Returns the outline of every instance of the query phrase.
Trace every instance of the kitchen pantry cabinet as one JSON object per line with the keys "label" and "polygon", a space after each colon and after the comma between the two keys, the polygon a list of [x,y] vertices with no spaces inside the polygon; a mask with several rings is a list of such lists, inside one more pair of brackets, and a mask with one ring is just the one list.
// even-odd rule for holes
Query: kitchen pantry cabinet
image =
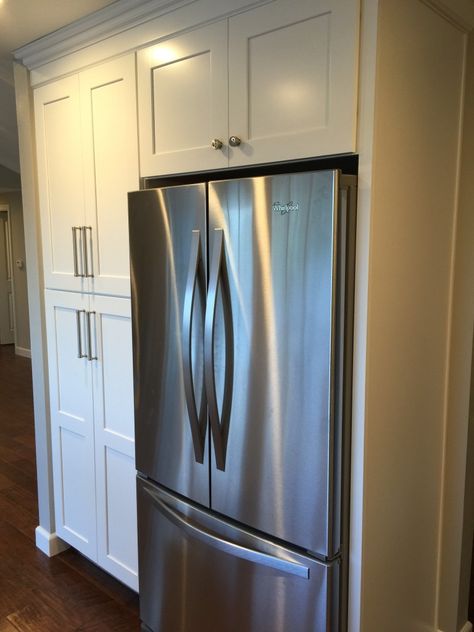
{"label": "kitchen pantry cabinet", "polygon": [[35,89],[34,93],[40,211],[41,217],[45,287],[126,296],[130,295],[128,245],[127,191],[138,189],[138,153],[135,72],[134,55],[128,55]]}
{"label": "kitchen pantry cabinet", "polygon": [[221,168],[355,151],[356,77],[358,34],[358,2],[350,0],[276,0],[260,7],[161,42],[138,52],[139,127],[141,176]]}
{"label": "kitchen pantry cabinet", "polygon": [[56,523],[56,534],[135,590],[138,586],[137,573],[136,500],[135,477],[131,324],[130,299],[46,290],[45,302],[49,364],[51,425]]}

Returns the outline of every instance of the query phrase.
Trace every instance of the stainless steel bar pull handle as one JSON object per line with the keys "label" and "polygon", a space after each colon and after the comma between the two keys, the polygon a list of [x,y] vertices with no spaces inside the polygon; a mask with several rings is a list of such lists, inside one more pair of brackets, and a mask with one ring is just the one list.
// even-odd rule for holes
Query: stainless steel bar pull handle
{"label": "stainless steel bar pull handle", "polygon": [[[210,268],[209,284],[205,317],[204,368],[206,393],[208,405],[210,422],[215,451],[216,465],[219,470],[225,470],[225,464],[232,398],[233,370],[234,366],[233,355],[233,333],[230,292],[225,259],[224,244],[224,230],[216,229],[211,233],[214,242]],[[215,378],[214,347],[214,335],[216,310],[219,284],[220,282],[223,304],[225,335],[225,372],[223,402],[220,417],[217,400]]]}
{"label": "stainless steel bar pull handle", "polygon": [[[244,546],[218,536],[213,533],[193,524],[189,518],[170,506],[155,493],[146,488],[145,491],[150,495],[160,512],[169,520],[188,535],[214,548],[238,558],[243,559],[255,564],[264,565],[273,569],[293,575],[308,580],[310,576],[310,569],[301,563]],[[276,551],[277,545],[274,546]]]}
{"label": "stainless steel bar pull handle", "polygon": [[[92,226],[82,226],[81,229],[83,252],[84,268],[85,272],[83,276],[87,278],[93,278],[94,276],[92,262]],[[88,238],[88,234],[91,246],[89,255]],[[89,259],[91,263],[89,268]]]}
{"label": "stainless steel bar pull handle", "polygon": [[91,319],[94,315],[94,323],[96,326],[95,316],[96,312],[94,311],[90,312],[90,310],[87,314],[87,326],[88,346],[87,357],[89,361],[98,360],[97,353],[97,329],[95,325],[94,332],[94,341],[95,353],[96,354],[92,355],[92,330]]}
{"label": "stainless steel bar pull handle", "polygon": [[205,392],[203,381],[201,394],[199,415],[197,411],[193,376],[192,357],[192,326],[195,297],[197,285],[200,294],[202,310],[204,308],[205,294],[205,278],[203,265],[200,234],[200,230],[193,230],[188,274],[184,299],[183,318],[183,337],[182,354],[185,395],[196,463],[203,463],[207,421]]}
{"label": "stainless steel bar pull handle", "polygon": [[73,253],[73,257],[74,277],[82,277],[85,275],[79,272],[78,250],[77,243],[77,231],[81,236],[82,241],[82,231],[81,227],[72,226],[72,231]]}
{"label": "stainless steel bar pull handle", "polygon": [[87,354],[83,352],[82,338],[81,327],[81,314],[86,314],[85,310],[76,310],[76,316],[77,338],[77,349],[78,347],[77,356],[79,359],[87,357]]}

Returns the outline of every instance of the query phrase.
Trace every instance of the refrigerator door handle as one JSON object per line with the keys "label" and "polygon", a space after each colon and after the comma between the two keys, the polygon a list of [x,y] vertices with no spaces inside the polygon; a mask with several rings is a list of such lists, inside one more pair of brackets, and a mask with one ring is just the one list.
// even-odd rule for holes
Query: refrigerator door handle
{"label": "refrigerator door handle", "polygon": [[205,296],[205,279],[203,266],[200,234],[200,230],[193,230],[188,274],[184,299],[183,316],[183,334],[182,357],[185,395],[196,463],[203,463],[207,420],[206,415],[206,401],[203,381],[199,415],[197,411],[193,377],[192,360],[192,322],[196,285],[201,296],[201,305],[204,306]]}
{"label": "refrigerator door handle", "polygon": [[[146,492],[152,499],[157,508],[165,517],[188,535],[214,548],[238,558],[246,560],[252,563],[258,564],[308,580],[310,579],[310,568],[298,562],[267,553],[235,543],[206,530],[201,526],[195,525],[189,518],[170,506],[160,496],[159,491],[154,492],[145,486]],[[273,545],[275,551],[283,552],[279,545]],[[254,536],[256,543],[258,542],[258,537]]]}
{"label": "refrigerator door handle", "polygon": [[[225,467],[227,445],[232,398],[233,368],[233,331],[229,283],[227,273],[224,246],[224,229],[215,229],[213,233],[214,243],[209,275],[209,284],[205,317],[204,368],[205,384],[217,469],[224,471]],[[220,418],[217,400],[215,378],[214,351],[214,330],[219,282],[221,286],[223,305],[225,332],[225,374],[222,410]]]}

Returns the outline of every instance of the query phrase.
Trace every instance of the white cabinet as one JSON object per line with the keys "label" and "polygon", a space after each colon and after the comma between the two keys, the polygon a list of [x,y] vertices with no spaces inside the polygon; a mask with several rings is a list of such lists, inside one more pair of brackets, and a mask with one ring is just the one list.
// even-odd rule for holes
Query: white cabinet
{"label": "white cabinet", "polygon": [[130,300],[122,298],[46,290],[45,298],[49,365],[51,421],[56,527],[59,536],[132,588],[137,589],[137,549],[133,395]]}
{"label": "white cabinet", "polygon": [[[276,0],[265,5],[139,51],[138,57],[139,114],[141,175],[146,176],[236,166],[355,151],[357,53],[359,2],[353,0]],[[214,140],[223,144],[217,148]]]}
{"label": "white cabinet", "polygon": [[[85,225],[85,218],[80,115],[79,80],[77,75],[44,86],[35,91],[35,116],[39,196],[41,219],[44,274],[46,287],[60,287],[71,290],[82,290],[87,282],[84,277],[75,276],[75,254],[82,257],[82,253],[77,253],[78,240],[73,248],[73,236],[77,237],[77,231],[73,232],[73,227]],[[76,256],[76,273],[79,260]]]}
{"label": "white cabinet", "polygon": [[343,153],[355,151],[358,34],[359,8],[357,0],[279,0],[229,19],[229,133],[243,140],[240,146],[230,149],[229,165],[233,166]]}
{"label": "white cabinet", "polygon": [[227,22],[220,22],[171,39],[153,47],[138,51],[140,162],[141,175],[184,172],[198,169],[219,169],[227,166],[226,150],[212,150],[211,143],[213,138],[225,140],[227,133]]}
{"label": "white cabinet", "polygon": [[134,55],[128,55],[35,89],[35,115],[45,287],[52,288],[130,296],[128,246],[127,191],[138,189],[138,149]]}

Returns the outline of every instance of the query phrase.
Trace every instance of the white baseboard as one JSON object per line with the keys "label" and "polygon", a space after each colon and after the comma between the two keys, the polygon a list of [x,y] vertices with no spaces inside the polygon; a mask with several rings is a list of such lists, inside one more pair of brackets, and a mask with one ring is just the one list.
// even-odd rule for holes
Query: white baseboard
{"label": "white baseboard", "polygon": [[35,531],[36,546],[49,557],[53,557],[70,547],[68,544],[58,537],[56,533],[50,533],[40,526],[38,526]]}
{"label": "white baseboard", "polygon": [[17,346],[15,346],[15,354],[21,356],[29,358],[31,358],[31,350]]}

